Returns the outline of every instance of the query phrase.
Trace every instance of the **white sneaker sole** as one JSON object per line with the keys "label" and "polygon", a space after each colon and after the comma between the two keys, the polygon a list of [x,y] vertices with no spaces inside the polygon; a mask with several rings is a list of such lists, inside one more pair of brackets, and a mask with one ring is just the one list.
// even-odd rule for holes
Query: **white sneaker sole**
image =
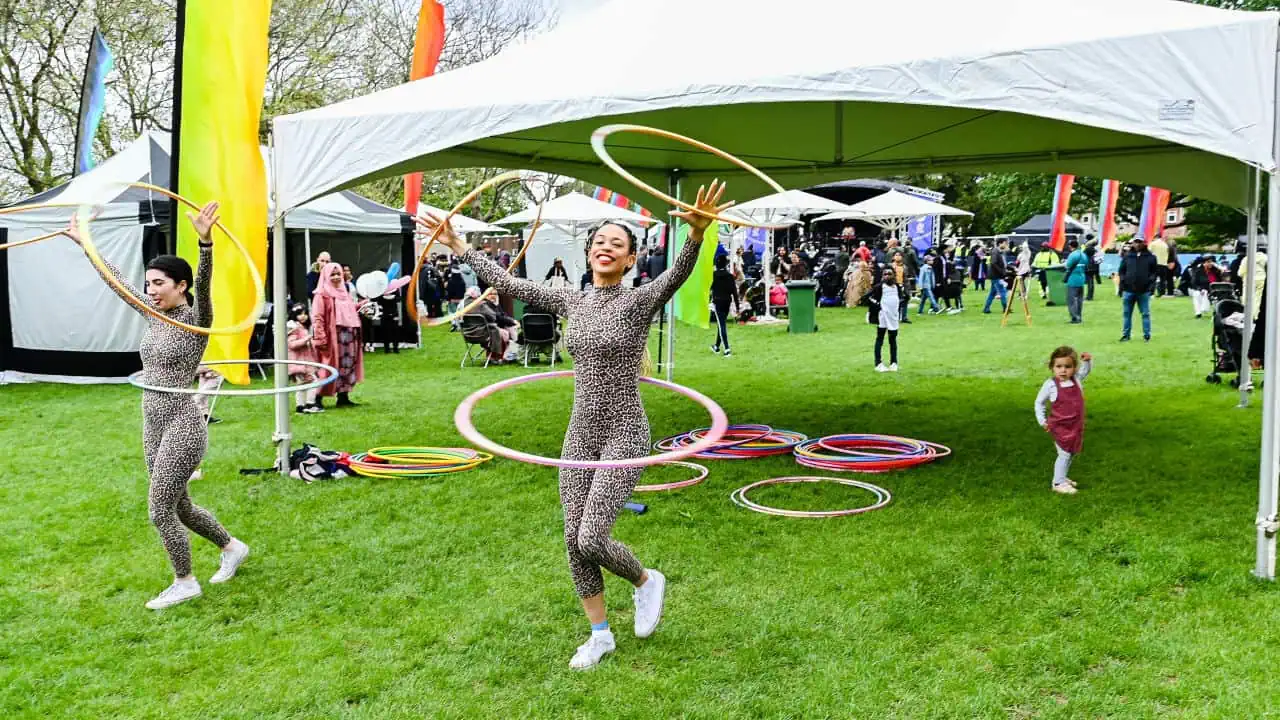
{"label": "white sneaker sole", "polygon": [[224,583],[234,578],[237,572],[239,567],[250,554],[250,550],[249,546],[245,545],[243,554],[238,557],[225,575],[222,568],[209,579],[210,584],[219,584]]}
{"label": "white sneaker sole", "polygon": [[590,670],[598,666],[602,662],[604,658],[611,654],[614,651],[611,649],[600,656],[595,662],[584,665],[575,665],[571,659],[570,664],[570,668],[577,671],[585,671]]}
{"label": "white sneaker sole", "polygon": [[637,623],[634,628],[636,637],[641,638],[646,638],[652,635],[656,630],[661,621],[665,606],[665,591],[666,581],[665,576],[655,571],[650,571],[651,581],[655,581],[659,584],[658,591],[658,612],[651,626],[647,628],[643,628]]}
{"label": "white sneaker sole", "polygon": [[145,608],[153,610],[160,610],[175,606],[194,599],[201,597],[203,591],[198,591],[191,595],[175,599],[167,599],[162,601],[157,598],[147,602]]}

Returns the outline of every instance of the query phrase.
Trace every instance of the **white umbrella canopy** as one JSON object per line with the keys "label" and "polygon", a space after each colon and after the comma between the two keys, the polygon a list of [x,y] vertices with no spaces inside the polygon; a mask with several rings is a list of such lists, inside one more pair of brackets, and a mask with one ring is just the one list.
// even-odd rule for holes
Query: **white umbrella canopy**
{"label": "white umbrella canopy", "polygon": [[[639,225],[650,225],[656,223],[656,219],[605,202],[599,201],[577,192],[573,192],[546,202],[542,211],[542,223],[580,224],[609,221],[619,221]],[[531,223],[538,217],[538,210],[536,206],[495,221],[500,225]]]}
{"label": "white umbrella canopy", "polygon": [[890,191],[850,206],[849,210],[861,213],[860,219],[871,221],[926,216],[972,216],[973,213],[922,198],[906,194],[896,190]]}
{"label": "white umbrella canopy", "polygon": [[740,217],[752,223],[767,224],[798,224],[800,216],[814,213],[847,210],[848,206],[842,203],[796,189],[792,189],[758,198],[735,206],[724,214]]}

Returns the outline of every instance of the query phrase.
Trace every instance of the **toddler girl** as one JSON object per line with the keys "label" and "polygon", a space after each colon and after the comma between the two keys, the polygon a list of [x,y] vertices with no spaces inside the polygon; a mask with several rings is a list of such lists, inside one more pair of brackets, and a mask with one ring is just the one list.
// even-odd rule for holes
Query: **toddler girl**
{"label": "toddler girl", "polygon": [[[287,324],[288,334],[287,338],[289,359],[316,362],[316,354],[312,345],[312,335],[307,307],[299,302],[290,308],[290,318]],[[314,388],[310,390],[296,392],[296,413],[319,413],[324,411],[317,399],[318,389]],[[290,379],[296,384],[310,383],[317,380],[317,370],[309,366],[290,364],[288,368]]]}
{"label": "toddler girl", "polygon": [[[1044,382],[1036,398],[1035,411],[1038,423],[1053,436],[1058,454],[1054,467],[1052,491],[1064,494],[1076,494],[1076,484],[1067,476],[1073,457],[1081,452],[1085,422],[1085,412],[1082,382],[1090,372],[1092,358],[1089,353],[1078,354],[1071,346],[1062,346],[1052,351],[1048,365],[1054,376]],[[1052,405],[1046,418],[1046,404]]]}

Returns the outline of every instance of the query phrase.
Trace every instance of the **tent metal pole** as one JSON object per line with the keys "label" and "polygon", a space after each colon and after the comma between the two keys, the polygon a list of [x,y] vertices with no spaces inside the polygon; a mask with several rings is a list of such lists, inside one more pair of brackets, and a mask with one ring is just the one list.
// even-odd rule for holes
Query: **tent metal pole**
{"label": "tent metal pole", "polygon": [[[674,350],[676,338],[675,327],[675,295],[666,307],[667,321],[667,337],[665,367],[665,379],[669,382],[673,382],[673,376]],[[675,261],[675,232],[678,219],[673,219],[673,223],[669,227],[670,231],[667,246],[667,263],[664,272],[671,269]],[[682,199],[682,185],[678,176],[673,174],[671,181],[673,183],[674,197]]]}
{"label": "tent metal pole", "polygon": [[[1263,309],[1267,320],[1264,359],[1261,456],[1259,474],[1259,505],[1256,521],[1256,560],[1254,576],[1274,581],[1276,564],[1276,534],[1280,527],[1277,517],[1277,500],[1280,482],[1280,467],[1277,456],[1277,395],[1280,391],[1276,384],[1280,382],[1280,355],[1277,351],[1277,344],[1280,339],[1275,320],[1280,303],[1280,270],[1273,269],[1267,274],[1266,285],[1267,307]],[[1280,178],[1272,173],[1269,177],[1268,216],[1268,249],[1280,226]],[[1246,324],[1251,320],[1246,313]]]}
{"label": "tent metal pole", "polygon": [[304,258],[305,262],[308,266],[312,261],[311,247],[310,228],[304,228]]}
{"label": "tent metal pole", "polygon": [[[287,360],[288,356],[287,340],[286,239],[284,214],[279,201],[277,182],[280,174],[273,169],[271,194],[276,213],[271,246],[273,268],[272,277],[273,327],[274,357],[277,361],[274,366],[274,386],[277,392],[274,396],[275,430],[272,439],[276,447],[276,468],[283,475],[288,475],[291,450],[291,430],[290,397],[282,391],[289,384]],[[274,148],[274,134],[271,135],[272,163],[276,155]]]}
{"label": "tent metal pole", "polygon": [[1260,203],[1261,193],[1261,171],[1255,168],[1250,173],[1251,189],[1247,214],[1248,222],[1246,259],[1244,276],[1246,280],[1244,289],[1245,297],[1245,319],[1239,360],[1239,408],[1248,408],[1250,403],[1251,377],[1248,355],[1248,351],[1252,341],[1254,309],[1259,300],[1256,296],[1253,280],[1258,244]]}

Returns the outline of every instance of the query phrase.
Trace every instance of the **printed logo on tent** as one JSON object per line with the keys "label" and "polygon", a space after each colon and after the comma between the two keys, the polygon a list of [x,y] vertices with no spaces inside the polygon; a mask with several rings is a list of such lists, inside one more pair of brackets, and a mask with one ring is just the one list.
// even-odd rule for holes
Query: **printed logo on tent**
{"label": "printed logo on tent", "polygon": [[1159,108],[1159,121],[1189,121],[1194,119],[1196,104],[1195,100],[1191,99],[1181,99],[1162,102]]}

